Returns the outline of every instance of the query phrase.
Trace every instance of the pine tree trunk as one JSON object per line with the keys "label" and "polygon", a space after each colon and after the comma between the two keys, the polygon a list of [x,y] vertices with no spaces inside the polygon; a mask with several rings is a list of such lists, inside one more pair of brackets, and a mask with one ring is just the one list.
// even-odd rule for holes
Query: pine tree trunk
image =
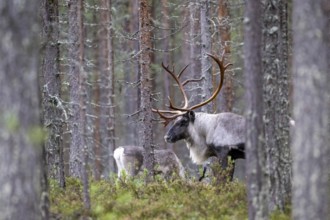
{"label": "pine tree trunk", "polygon": [[107,99],[110,94],[109,85],[109,69],[110,71],[109,60],[110,58],[108,52],[109,52],[108,37],[109,39],[108,30],[110,25],[109,22],[108,0],[101,0],[99,4],[101,9],[99,15],[99,37],[99,54],[100,85],[100,97],[99,104],[100,112],[99,116],[100,131],[100,137],[99,154],[97,158],[99,165],[100,170],[99,171],[98,178],[100,178],[100,175],[103,175],[107,169],[108,163],[108,156],[110,153],[108,148],[110,143],[109,140],[109,134],[108,130],[109,118],[110,100]]}
{"label": "pine tree trunk", "polygon": [[[138,62],[138,57],[140,57],[135,55],[139,52],[139,41],[138,37],[139,23],[139,1],[129,1],[129,12],[131,16],[128,22],[128,26],[129,30],[128,31],[135,39],[129,42],[130,50],[134,51],[134,56],[133,60],[125,65],[129,70],[125,76],[126,82],[130,83],[129,88],[126,88],[126,94],[130,94],[125,99],[126,109],[125,113],[130,115],[134,112],[136,112],[140,105],[140,87],[135,85],[136,82],[139,82],[140,78],[140,72],[139,70],[140,66]],[[129,125],[125,125],[124,129],[129,133],[127,133],[128,137],[127,139],[129,144],[134,144],[138,145],[139,141],[137,137],[139,128],[138,130],[139,125],[135,117],[130,117]]]}
{"label": "pine tree trunk", "polygon": [[330,104],[329,100],[330,62],[330,34],[329,30],[330,24],[329,16],[330,12],[330,2],[322,0],[309,1],[305,0],[295,0],[293,3],[293,63],[294,85],[294,108],[293,110],[295,122],[292,151],[293,159],[293,189],[292,191],[293,219],[305,220],[315,220],[328,219],[330,215],[329,210],[329,142],[329,120]]}
{"label": "pine tree trunk", "polygon": [[246,139],[246,169],[247,183],[249,219],[267,219],[268,215],[268,202],[267,198],[268,190],[268,186],[266,176],[266,153],[264,145],[263,118],[263,108],[262,85],[263,76],[262,71],[261,44],[261,39],[262,35],[261,28],[261,19],[260,14],[261,10],[260,1],[256,0],[251,0],[246,2],[245,14],[244,41],[244,58],[246,98],[246,126],[247,130]]}
{"label": "pine tree trunk", "polygon": [[48,137],[45,144],[46,150],[46,162],[48,169],[48,176],[58,181],[61,187],[65,187],[65,182],[63,158],[63,147],[62,142],[63,128],[66,112],[63,111],[63,104],[61,100],[61,80],[59,70],[59,27],[58,0],[52,1],[44,1],[42,5],[43,37],[44,44],[42,71],[42,78],[41,82],[43,95],[42,99],[43,121],[44,126],[48,129]]}
{"label": "pine tree trunk", "polygon": [[81,83],[82,79],[82,75],[81,71],[82,67],[80,61],[81,57],[80,56],[80,43],[82,42],[80,33],[79,10],[79,2],[82,0],[70,0],[69,5],[69,50],[68,54],[69,58],[69,92],[71,105],[70,106],[70,130],[71,134],[70,157],[70,175],[77,177],[81,177],[82,165],[82,159],[83,139],[84,125],[82,124],[83,118],[81,112],[82,108],[81,104],[82,88]]}
{"label": "pine tree trunk", "polygon": [[[200,43],[200,33],[201,29],[200,22],[200,12],[198,6],[199,1],[195,0],[189,2],[189,12],[190,16],[189,21],[190,22],[189,27],[189,32],[190,52],[190,56],[189,54],[191,64],[189,69],[188,67],[189,73],[189,78],[200,78],[201,76],[201,65],[200,56],[201,52]],[[191,97],[189,103],[192,105],[199,103],[201,99],[200,95],[202,92],[201,85],[200,81],[196,83],[192,83],[188,85],[187,86],[188,95]]]}
{"label": "pine tree trunk", "polygon": [[[201,34],[201,66],[202,72],[201,76],[203,77],[202,90],[202,100],[206,100],[207,98],[211,97],[213,84],[212,81],[212,66],[211,59],[205,54],[211,52],[211,45],[212,41],[211,37],[210,20],[211,20],[210,15],[210,1],[208,0],[204,0],[202,1],[201,2],[200,14]],[[209,104],[202,107],[201,110],[203,112],[211,112],[213,108],[214,103],[213,102]]]}
{"label": "pine tree trunk", "polygon": [[[97,47],[95,53],[95,57],[97,65],[95,72],[95,81],[97,82],[93,91],[93,100],[96,104],[93,107],[93,112],[96,117],[93,122],[94,126],[93,133],[94,142],[93,147],[93,175],[96,180],[100,180],[103,169],[102,164],[102,152],[101,129],[101,120],[103,120],[103,117],[101,117],[101,108],[102,102],[101,104],[100,98],[102,90],[103,83],[101,77],[104,62],[103,59],[105,59],[103,53],[101,53],[104,46],[102,39],[102,32],[99,27],[95,31],[94,36],[97,41]],[[94,15],[94,22],[99,24],[100,27],[102,27],[100,15],[101,13],[96,14],[98,15]]]}
{"label": "pine tree trunk", "polygon": [[84,71],[84,42],[83,19],[83,0],[70,0],[69,5],[69,60],[70,58],[69,67],[69,81],[70,85],[69,88],[71,105],[70,126],[71,134],[70,157],[70,175],[74,177],[80,178],[83,184],[83,198],[85,209],[90,209],[89,187],[87,170],[88,154],[88,150],[84,139],[86,120],[86,101],[87,97],[86,84],[86,74]]}
{"label": "pine tree trunk", "polygon": [[107,13],[109,20],[109,22],[110,26],[108,30],[108,37],[107,42],[109,50],[108,51],[108,58],[109,56],[108,63],[109,68],[108,83],[109,81],[108,87],[108,91],[109,91],[107,99],[110,108],[109,109],[108,113],[109,115],[107,129],[109,140],[108,151],[109,153],[107,159],[107,165],[108,169],[105,171],[108,172],[104,175],[108,176],[110,172],[115,172],[115,161],[113,155],[113,151],[115,150],[116,144],[116,137],[115,126],[116,128],[115,119],[115,82],[114,59],[114,55],[113,32],[113,23],[111,10],[112,8],[112,2],[113,1],[109,0],[107,2],[108,13]]}
{"label": "pine tree trunk", "polygon": [[39,37],[40,31],[38,11],[39,1],[23,1],[17,0],[15,4],[11,1],[2,1],[0,5],[0,58],[0,147],[0,219],[18,219],[35,220],[47,218],[47,204],[41,204],[42,187],[41,184],[45,167],[41,167],[42,155],[42,144],[44,139],[44,135],[40,121],[39,102],[38,84],[39,56]]}
{"label": "pine tree trunk", "polygon": [[[226,61],[230,63],[231,55],[231,44],[230,23],[229,4],[229,0],[219,0],[219,5],[218,16],[220,24],[219,30],[220,34],[221,47],[221,51],[225,50],[225,55]],[[225,78],[223,87],[222,91],[219,95],[219,99],[221,103],[221,111],[225,112],[229,112],[232,111],[233,107],[234,97],[234,91],[232,78],[233,76],[231,72],[232,71],[227,71],[225,75]],[[215,107],[215,110],[217,110],[217,107]]]}
{"label": "pine tree trunk", "polygon": [[71,136],[70,155],[70,175],[77,177],[81,177],[81,172],[82,160],[81,156],[82,152],[82,145],[83,141],[82,138],[83,126],[81,123],[81,114],[80,97],[82,93],[80,84],[81,76],[80,72],[81,68],[79,61],[79,52],[80,42],[79,37],[80,37],[79,33],[78,8],[78,2],[81,0],[70,0],[69,5],[69,50],[68,54],[69,60],[69,74],[68,78],[69,86],[69,93],[71,105],[70,108],[70,118],[69,120]]}
{"label": "pine tree trunk", "polygon": [[114,77],[112,36],[111,17],[111,7],[109,0],[101,0],[100,5],[101,9],[99,23],[100,23],[99,40],[99,48],[100,54],[99,58],[100,70],[100,82],[99,94],[100,98],[99,109],[100,114],[98,121],[99,127],[100,145],[96,147],[97,152],[96,163],[99,170],[96,173],[96,178],[99,179],[101,174],[107,177],[111,171],[114,172],[114,160],[112,154],[114,150],[115,144],[114,119]]}
{"label": "pine tree trunk", "polygon": [[276,208],[283,210],[286,203],[289,201],[291,192],[291,155],[289,143],[289,115],[288,70],[288,52],[287,3],[281,0],[271,1],[265,1],[264,8],[264,46],[263,50],[264,76],[265,132],[265,136],[267,151],[270,182],[270,209],[274,210]]}
{"label": "pine tree trunk", "polygon": [[191,76],[195,76],[197,71],[197,63],[196,61],[198,52],[197,54],[196,37],[197,35],[196,30],[198,27],[199,29],[198,20],[196,17],[197,6],[196,5],[196,0],[192,0],[194,1],[190,1],[189,6],[189,16],[190,14],[189,22],[190,22],[189,26],[189,30],[190,50],[190,59],[192,62],[190,69]]}
{"label": "pine tree trunk", "polygon": [[144,153],[144,161],[146,169],[149,171],[148,176],[148,180],[154,179],[154,165],[155,161],[154,156],[154,148],[152,140],[152,108],[151,95],[152,89],[150,63],[151,65],[151,26],[150,11],[149,6],[147,0],[140,0],[140,34],[139,38],[140,44],[140,66],[141,76],[140,80],[141,96],[140,112],[141,118],[140,117],[141,125],[141,144],[145,150]]}

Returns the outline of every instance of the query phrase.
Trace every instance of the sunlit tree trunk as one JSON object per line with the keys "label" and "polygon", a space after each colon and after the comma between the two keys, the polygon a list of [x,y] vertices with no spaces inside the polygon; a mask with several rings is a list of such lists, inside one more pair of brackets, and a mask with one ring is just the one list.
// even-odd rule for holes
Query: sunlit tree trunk
{"label": "sunlit tree trunk", "polygon": [[268,215],[268,184],[266,176],[266,152],[264,144],[263,110],[262,82],[263,82],[262,66],[261,49],[261,36],[262,38],[261,17],[260,15],[261,11],[260,1],[256,0],[250,0],[246,2],[245,14],[244,41],[244,59],[246,97],[245,101],[246,105],[246,126],[247,130],[246,139],[246,171],[247,183],[249,219],[267,219]]}
{"label": "sunlit tree trunk", "polygon": [[47,168],[42,166],[42,147],[44,139],[44,133],[41,125],[38,87],[39,53],[39,36],[40,32],[38,8],[39,8],[39,1],[7,1],[1,1],[0,8],[0,58],[0,155],[0,219],[18,219],[35,220],[48,218],[48,207],[41,203],[42,189],[42,170]]}
{"label": "sunlit tree trunk", "polygon": [[292,195],[293,219],[300,220],[314,220],[329,219],[329,150],[329,119],[330,107],[329,96],[330,88],[329,84],[330,78],[330,30],[329,32],[330,22],[329,18],[330,10],[330,2],[323,0],[308,1],[306,0],[295,0],[293,3],[293,63],[294,85],[293,109],[295,124],[293,135],[292,153],[293,157],[293,186]]}
{"label": "sunlit tree trunk", "polygon": [[264,36],[263,51],[264,91],[265,131],[265,141],[267,149],[268,162],[270,181],[270,207],[272,210],[276,208],[283,210],[286,203],[289,201],[291,192],[291,155],[289,143],[289,95],[288,90],[289,86],[288,77],[288,34],[287,5],[286,1],[277,0],[275,1],[265,1],[264,8],[264,29],[263,34]]}
{"label": "sunlit tree trunk", "polygon": [[147,0],[140,0],[140,16],[139,14],[140,26],[139,30],[140,32],[139,38],[140,46],[140,66],[141,76],[140,80],[141,96],[140,110],[141,134],[141,144],[145,150],[144,153],[144,161],[146,169],[149,171],[148,176],[149,180],[153,179],[154,175],[154,165],[155,161],[154,156],[154,148],[152,138],[152,106],[151,97],[152,89],[150,63],[151,65],[151,51],[152,47],[151,40],[151,29],[150,8]]}

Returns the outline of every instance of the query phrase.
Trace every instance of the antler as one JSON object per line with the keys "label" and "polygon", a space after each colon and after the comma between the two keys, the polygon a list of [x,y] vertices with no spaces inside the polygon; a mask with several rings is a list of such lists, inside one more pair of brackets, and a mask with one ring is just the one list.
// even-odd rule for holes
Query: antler
{"label": "antler", "polygon": [[[168,123],[179,116],[184,114],[186,112],[172,111],[160,110],[156,109],[152,109],[152,111],[158,113],[161,118],[163,119],[162,123],[164,123],[164,126],[167,126]],[[163,113],[169,113],[173,115],[166,115]],[[178,113],[173,113],[176,112]]]}
{"label": "antler", "polygon": [[184,111],[193,110],[197,108],[201,107],[207,104],[212,101],[212,100],[216,98],[216,97],[220,91],[222,87],[224,79],[224,74],[226,69],[231,65],[233,64],[229,63],[225,65],[224,64],[224,58],[225,50],[222,55],[222,56],[221,60],[213,55],[208,53],[206,54],[209,56],[217,63],[220,69],[220,76],[221,76],[219,85],[210,98],[205,101],[195,105],[186,110],[187,109],[180,109]]}
{"label": "antler", "polygon": [[[167,65],[166,67],[162,62],[162,67],[172,76],[178,85],[182,94],[184,98],[184,104],[182,108],[187,108],[188,106],[188,99],[183,87],[183,84],[181,84],[179,78],[180,78],[182,74],[186,69],[189,65],[186,65],[180,72],[177,76],[175,75],[174,70],[174,66],[172,72]],[[172,101],[169,96],[168,98],[170,103],[170,105],[169,107],[173,109],[172,106],[174,106]]]}
{"label": "antler", "polygon": [[227,66],[233,65],[230,63],[224,65],[224,55],[225,51],[224,50],[221,60],[215,56],[211,54],[206,54],[210,57],[217,63],[220,69],[220,76],[221,76],[219,85],[212,95],[206,100],[205,101],[195,105],[191,107],[188,107],[188,99],[185,91],[183,87],[189,82],[198,81],[202,79],[189,79],[182,83],[181,84],[179,78],[180,78],[182,74],[188,66],[188,65],[182,69],[178,75],[176,76],[174,72],[174,67],[172,71],[170,71],[168,66],[165,66],[162,62],[162,67],[172,76],[178,85],[182,94],[184,98],[184,103],[182,107],[179,107],[175,106],[170,98],[168,98],[170,103],[169,108],[173,110],[164,110],[152,109],[153,112],[157,112],[164,121],[165,126],[172,120],[188,111],[201,107],[207,104],[216,98],[216,97],[219,93],[222,87],[223,83],[225,70],[229,67]]}
{"label": "antler", "polygon": [[[180,71],[178,75],[177,76],[174,72],[174,66],[171,71],[169,68],[169,66],[165,66],[163,62],[162,64],[162,67],[172,76],[178,85],[181,92],[184,98],[184,103],[182,107],[180,108],[187,108],[188,106],[188,99],[183,87],[187,82],[188,80],[184,82],[184,84],[183,85],[180,81],[180,77],[181,77],[183,73],[189,65],[187,65]],[[176,110],[166,110],[152,109],[152,111],[158,113],[161,118],[164,119],[163,122],[165,125],[165,126],[172,120],[179,116],[184,114],[184,112]],[[173,103],[170,97],[168,97],[170,105],[169,108],[173,109],[174,104]]]}
{"label": "antler", "polygon": [[211,57],[218,65],[220,69],[220,76],[221,76],[219,85],[212,95],[206,100],[205,101],[188,108],[182,108],[171,105],[171,108],[175,110],[184,111],[194,110],[195,109],[203,106],[207,104],[216,98],[222,87],[223,83],[225,70],[229,67],[227,66],[233,65],[230,63],[224,65],[224,52],[223,52],[221,60],[213,55],[207,53],[207,55]]}

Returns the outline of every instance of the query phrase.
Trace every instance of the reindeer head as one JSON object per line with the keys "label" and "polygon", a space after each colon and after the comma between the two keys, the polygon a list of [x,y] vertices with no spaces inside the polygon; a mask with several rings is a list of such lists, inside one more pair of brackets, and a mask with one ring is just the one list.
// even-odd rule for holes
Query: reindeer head
{"label": "reindeer head", "polygon": [[188,128],[189,124],[194,122],[195,118],[195,114],[194,111],[187,111],[187,112],[183,114],[183,115],[176,118],[173,124],[168,131],[164,137],[165,141],[169,143],[173,143],[179,140],[185,139],[189,137]]}
{"label": "reindeer head", "polygon": [[174,67],[171,71],[168,66],[165,66],[162,62],[162,67],[172,76],[178,85],[184,99],[184,104],[180,107],[175,106],[169,97],[169,106],[170,110],[166,110],[152,109],[152,111],[158,113],[163,120],[165,126],[170,122],[175,119],[176,119],[164,138],[168,142],[175,142],[179,140],[187,138],[188,133],[188,129],[189,124],[194,122],[195,118],[195,114],[194,114],[193,110],[203,106],[207,104],[217,97],[222,87],[225,71],[230,64],[231,63],[224,65],[224,53],[222,56],[221,60],[215,56],[210,54],[206,54],[209,56],[217,63],[220,69],[220,75],[221,77],[219,85],[212,95],[206,100],[200,103],[190,107],[189,106],[188,99],[184,87],[188,83],[194,81],[198,81],[202,79],[189,79],[183,82],[184,83],[180,82],[180,78],[182,74],[187,67],[187,66],[182,69],[177,76],[174,72]]}

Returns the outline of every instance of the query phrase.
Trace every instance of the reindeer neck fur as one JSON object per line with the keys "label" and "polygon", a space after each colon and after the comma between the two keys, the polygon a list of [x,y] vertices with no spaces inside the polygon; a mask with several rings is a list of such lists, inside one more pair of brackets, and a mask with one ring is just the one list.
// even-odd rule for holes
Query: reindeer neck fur
{"label": "reindeer neck fur", "polygon": [[201,164],[211,156],[213,156],[213,152],[209,149],[207,137],[210,132],[210,130],[214,129],[216,126],[216,119],[217,115],[215,114],[211,114],[199,112],[195,112],[195,120],[194,122],[189,124],[188,129],[189,137],[185,139],[187,146],[190,151],[190,158],[191,156],[193,162],[197,164]]}

